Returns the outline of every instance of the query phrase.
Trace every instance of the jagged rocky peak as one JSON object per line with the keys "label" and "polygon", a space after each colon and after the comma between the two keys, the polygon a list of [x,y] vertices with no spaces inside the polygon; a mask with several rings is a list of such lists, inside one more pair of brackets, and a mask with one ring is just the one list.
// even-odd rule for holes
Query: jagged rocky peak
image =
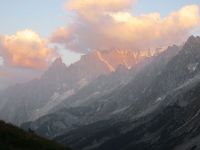
{"label": "jagged rocky peak", "polygon": [[190,36],[186,42],[183,48],[184,49],[186,53],[199,53],[200,51],[200,37],[198,36],[194,37],[196,36]]}
{"label": "jagged rocky peak", "polygon": [[62,74],[66,72],[67,71],[67,67],[63,62],[61,57],[58,57],[51,65],[48,69],[43,75],[42,77],[46,77],[47,75],[47,77],[51,76],[53,79],[53,75],[54,76],[58,74]]}
{"label": "jagged rocky peak", "polygon": [[186,43],[191,44],[195,44],[196,43],[200,44],[200,37],[198,36],[196,36],[196,37],[192,35],[192,36],[189,37]]}
{"label": "jagged rocky peak", "polygon": [[61,57],[60,57],[56,58],[56,59],[52,64],[50,67],[51,69],[51,67],[60,66],[65,66],[66,68],[66,66],[63,62]]}
{"label": "jagged rocky peak", "polygon": [[63,62],[61,57],[58,57],[54,62],[54,64],[63,64]]}
{"label": "jagged rocky peak", "polygon": [[110,50],[95,50],[86,55],[82,56],[81,61],[91,61],[93,60],[98,61],[105,65],[109,70],[111,72],[115,72],[119,65],[122,65],[129,69],[133,67],[143,60],[150,57],[155,56],[164,51],[161,47],[160,49],[156,49],[140,50],[122,50],[118,49]]}
{"label": "jagged rocky peak", "polygon": [[68,68],[67,67],[64,63],[61,57],[56,58],[55,60],[49,68],[61,66]]}

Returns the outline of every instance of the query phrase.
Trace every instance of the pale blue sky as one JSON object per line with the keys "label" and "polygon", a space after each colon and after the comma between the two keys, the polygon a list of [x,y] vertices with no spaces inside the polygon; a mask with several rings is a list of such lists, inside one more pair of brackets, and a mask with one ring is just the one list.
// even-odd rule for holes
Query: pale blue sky
{"label": "pale blue sky", "polygon": [[200,0],[138,0],[138,2],[134,9],[137,13],[146,12],[144,13],[149,12],[160,12],[161,16],[165,16],[170,13],[170,12],[175,11],[179,9],[183,6],[185,5],[196,4],[200,6]]}
{"label": "pale blue sky", "polygon": [[[8,34],[12,34],[19,30],[22,30],[28,28],[40,33],[44,37],[48,37],[57,27],[65,25],[69,21],[67,12],[65,10],[64,6],[67,1],[65,0],[1,0],[0,3],[0,35],[7,33]],[[182,6],[190,4],[198,4],[200,7],[200,0],[144,0],[138,0],[138,1],[133,10],[135,14],[147,13],[152,12],[160,12],[161,16],[165,16],[171,12],[180,9]],[[200,33],[199,29],[197,33]]]}
{"label": "pale blue sky", "polygon": [[64,3],[65,5],[66,0],[1,0],[0,3],[0,19],[1,17],[0,26],[0,34],[10,33],[14,33],[18,30],[22,30],[28,28],[38,32],[43,36],[47,36],[53,32],[56,28],[65,24],[67,19],[67,15],[64,8]]}

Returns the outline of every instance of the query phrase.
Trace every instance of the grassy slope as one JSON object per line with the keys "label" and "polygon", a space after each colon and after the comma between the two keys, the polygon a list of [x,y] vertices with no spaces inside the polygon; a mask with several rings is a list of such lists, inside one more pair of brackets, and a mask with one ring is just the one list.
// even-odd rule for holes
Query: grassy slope
{"label": "grassy slope", "polygon": [[10,124],[8,124],[2,121],[0,121],[0,150],[70,150],[69,148],[65,148],[61,145],[52,141],[42,138],[36,135],[25,131]]}

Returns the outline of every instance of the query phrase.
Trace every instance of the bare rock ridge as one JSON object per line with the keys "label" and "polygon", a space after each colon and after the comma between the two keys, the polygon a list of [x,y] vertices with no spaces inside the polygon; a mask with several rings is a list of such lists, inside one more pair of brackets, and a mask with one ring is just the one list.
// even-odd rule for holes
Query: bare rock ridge
{"label": "bare rock ridge", "polygon": [[143,62],[137,65],[131,69],[127,69],[126,65],[120,65],[115,72],[113,72],[108,75],[103,75],[94,80],[74,94],[65,99],[57,105],[52,108],[47,115],[43,115],[38,119],[32,122],[28,122],[22,125],[24,129],[25,128],[31,128],[37,132],[37,133],[51,138],[61,134],[65,131],[66,132],[81,126],[96,122],[102,120],[111,118],[117,114],[121,113],[130,107],[138,98],[149,84],[155,79],[157,75],[174,56],[178,53],[180,48],[177,46],[171,46],[167,50],[156,57],[150,57]]}
{"label": "bare rock ridge", "polygon": [[8,88],[5,92],[1,94],[2,99],[0,100],[4,102],[0,109],[0,118],[18,125],[23,122],[33,120],[45,114],[56,105],[61,102],[68,97],[72,95],[95,79],[102,75],[107,75],[113,72],[115,72],[119,65],[124,65],[128,69],[133,68],[140,62],[159,53],[159,50],[151,51],[138,52],[123,50],[115,50],[111,51],[94,51],[81,57],[80,61],[77,62],[67,67],[62,61],[61,58],[56,59],[54,63],[50,66],[48,70],[43,74],[41,78],[33,80],[27,83],[15,86]]}
{"label": "bare rock ridge", "polygon": [[[68,144],[77,149],[98,150],[105,150],[109,149],[122,150],[169,150],[196,150],[200,149],[200,128],[199,124],[200,118],[200,104],[199,100],[200,96],[199,92],[200,88],[200,38],[191,36],[182,48],[166,65],[159,69],[159,72],[155,72],[155,76],[142,92],[138,96],[136,102],[132,96],[132,105],[128,108],[119,113],[114,117],[90,124],[81,127],[70,131],[56,138],[55,139],[63,143]],[[134,93],[136,81],[134,80],[129,83],[128,87],[121,88],[123,89],[133,89],[120,96],[120,99],[127,100],[130,95]],[[115,99],[120,95],[116,95]],[[144,76],[141,77],[145,80]]]}

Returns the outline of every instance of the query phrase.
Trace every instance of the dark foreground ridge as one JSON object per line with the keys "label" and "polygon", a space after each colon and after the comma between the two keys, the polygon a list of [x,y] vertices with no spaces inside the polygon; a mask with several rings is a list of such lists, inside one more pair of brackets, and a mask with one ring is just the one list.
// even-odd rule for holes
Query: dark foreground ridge
{"label": "dark foreground ridge", "polygon": [[65,147],[53,141],[48,140],[43,138],[36,135],[32,132],[27,132],[19,128],[14,126],[15,125],[8,124],[2,121],[0,121],[0,150],[70,150],[69,148],[65,148]]}

